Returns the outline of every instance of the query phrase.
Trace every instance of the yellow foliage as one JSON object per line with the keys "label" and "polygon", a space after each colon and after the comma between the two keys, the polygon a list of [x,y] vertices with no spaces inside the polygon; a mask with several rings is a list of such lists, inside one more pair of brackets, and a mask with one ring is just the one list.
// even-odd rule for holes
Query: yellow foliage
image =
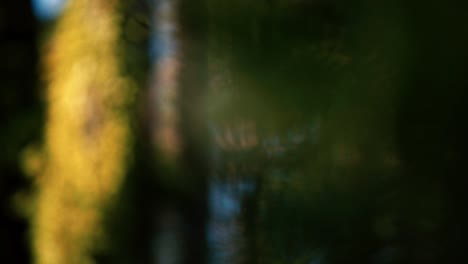
{"label": "yellow foliage", "polygon": [[35,262],[39,264],[92,263],[90,252],[102,237],[101,223],[103,215],[102,211],[119,189],[125,172],[131,143],[128,112],[124,110],[132,101],[133,91],[129,81],[119,74],[118,41],[119,35],[118,18],[114,10],[113,1],[101,0],[73,0],[69,5],[58,22],[44,53],[44,72],[47,83],[47,101],[48,105],[45,138],[45,166],[38,178],[39,191],[37,201],[37,207],[33,217],[32,239]]}

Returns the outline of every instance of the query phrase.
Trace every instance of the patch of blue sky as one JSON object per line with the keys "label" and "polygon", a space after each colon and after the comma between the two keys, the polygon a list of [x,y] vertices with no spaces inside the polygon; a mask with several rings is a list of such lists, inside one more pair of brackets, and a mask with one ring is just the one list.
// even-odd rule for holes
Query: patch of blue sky
{"label": "patch of blue sky", "polygon": [[240,213],[241,205],[240,197],[237,196],[231,185],[217,181],[211,182],[209,197],[210,204],[211,216],[216,219],[225,219],[223,220],[233,219]]}
{"label": "patch of blue sky", "polygon": [[177,50],[177,46],[175,41],[174,40],[167,36],[155,34],[152,38],[150,43],[149,52],[150,59],[155,60],[153,61],[158,61],[164,58],[167,58],[175,56]]}
{"label": "patch of blue sky", "polygon": [[32,2],[33,11],[35,15],[39,20],[44,21],[49,21],[54,19],[60,15],[64,8],[68,0],[31,0]]}

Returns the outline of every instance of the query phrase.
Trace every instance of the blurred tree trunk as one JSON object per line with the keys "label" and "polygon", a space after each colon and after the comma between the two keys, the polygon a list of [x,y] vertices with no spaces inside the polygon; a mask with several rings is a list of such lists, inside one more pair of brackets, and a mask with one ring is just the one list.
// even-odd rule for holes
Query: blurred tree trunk
{"label": "blurred tree trunk", "polygon": [[[162,119],[166,122],[160,122],[156,125],[154,133],[171,132],[172,136],[166,135],[159,143],[160,154],[158,162],[163,164],[158,174],[167,194],[166,201],[174,206],[183,222],[182,234],[184,243],[182,250],[182,263],[206,263],[206,244],[205,233],[207,213],[206,197],[207,189],[206,182],[210,172],[207,123],[203,110],[204,98],[206,87],[206,47],[204,6],[202,1],[190,1],[184,0],[176,1],[168,0],[166,4],[171,5],[174,10],[173,16],[174,36],[176,54],[167,56],[176,60],[171,63],[158,62],[156,67],[160,67],[158,71],[162,72],[160,78],[164,79],[163,75],[170,67],[174,67],[176,72],[168,78],[173,78],[170,84],[159,82],[157,89],[174,89],[169,93],[174,94],[175,98],[171,97],[161,98],[155,103],[156,111],[163,112],[166,103],[172,104],[173,112],[167,116],[159,115],[159,121]],[[163,20],[155,23],[165,23]],[[168,85],[173,87],[162,87]]]}

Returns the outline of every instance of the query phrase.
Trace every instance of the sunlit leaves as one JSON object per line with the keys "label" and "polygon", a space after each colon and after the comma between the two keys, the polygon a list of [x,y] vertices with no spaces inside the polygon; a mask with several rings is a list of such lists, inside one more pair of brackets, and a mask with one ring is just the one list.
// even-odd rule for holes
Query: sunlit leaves
{"label": "sunlit leaves", "polygon": [[[43,71],[47,85],[47,100],[48,106],[44,153],[45,167],[37,177],[39,189],[33,223],[33,243],[36,263],[56,264],[65,263],[93,263],[91,253],[98,243],[103,244],[101,225],[103,210],[109,203],[118,190],[124,175],[131,142],[127,108],[133,101],[133,87],[120,73],[118,51],[119,31],[113,3],[104,1],[76,0],[70,4],[58,22],[44,52],[44,67]],[[32,158],[26,164],[28,170],[35,170],[35,162]]]}

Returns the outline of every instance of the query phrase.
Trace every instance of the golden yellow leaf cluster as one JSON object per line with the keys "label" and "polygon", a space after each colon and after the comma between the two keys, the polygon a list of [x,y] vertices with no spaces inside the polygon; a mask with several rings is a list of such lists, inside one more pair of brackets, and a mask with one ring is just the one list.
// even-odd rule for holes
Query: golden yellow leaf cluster
{"label": "golden yellow leaf cluster", "polygon": [[119,38],[118,15],[114,10],[113,1],[99,0],[73,0],[68,6],[58,21],[44,52],[44,73],[47,84],[47,118],[44,149],[45,165],[38,178],[39,190],[36,209],[33,216],[32,239],[35,262],[39,264],[92,263],[91,251],[101,240],[103,210],[119,189],[126,169],[131,142],[128,107],[132,101],[133,89],[128,79],[119,72]]}

